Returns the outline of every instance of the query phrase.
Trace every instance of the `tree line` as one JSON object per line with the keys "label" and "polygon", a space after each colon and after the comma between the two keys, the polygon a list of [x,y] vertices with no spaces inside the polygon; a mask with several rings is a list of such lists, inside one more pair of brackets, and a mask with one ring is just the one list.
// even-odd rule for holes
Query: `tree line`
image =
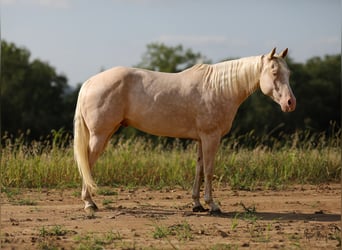
{"label": "tree line", "polygon": [[[26,48],[17,46],[13,43],[1,40],[1,128],[2,134],[9,134],[15,137],[24,132],[29,140],[43,138],[55,131],[62,130],[66,133],[72,134],[73,124],[73,117],[79,89],[81,84],[74,88],[69,85],[67,76],[57,73],[55,67],[39,59],[31,59],[30,51]],[[286,59],[291,72],[290,83],[297,100],[297,109],[291,113],[283,113],[277,105],[259,91],[247,99],[241,106],[233,125],[231,134],[244,134],[252,130],[258,135],[271,133],[276,134],[280,132],[291,133],[295,131],[307,129],[316,132],[329,131],[332,123],[339,128],[341,120],[341,73],[341,54],[337,55],[328,55],[324,57],[314,57],[303,63],[294,62],[291,58]],[[170,46],[159,43],[147,44],[146,51],[142,56],[141,61],[133,66],[137,67],[166,72],[178,72],[190,67],[197,63],[212,63],[205,56],[190,49],[184,49],[182,45]],[[140,135],[142,133],[130,128],[121,132],[126,136]]]}

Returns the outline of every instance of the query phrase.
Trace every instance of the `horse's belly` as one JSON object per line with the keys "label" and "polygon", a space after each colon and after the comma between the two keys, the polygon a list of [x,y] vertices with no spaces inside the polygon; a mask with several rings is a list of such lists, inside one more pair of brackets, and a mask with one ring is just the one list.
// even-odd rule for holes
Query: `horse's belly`
{"label": "horse's belly", "polygon": [[144,117],[138,115],[134,118],[130,118],[126,119],[127,124],[140,130],[147,133],[159,136],[164,136],[182,138],[186,138],[197,139],[196,125],[195,127],[195,123],[184,117],[179,117],[175,115],[163,116],[152,115],[148,115]]}

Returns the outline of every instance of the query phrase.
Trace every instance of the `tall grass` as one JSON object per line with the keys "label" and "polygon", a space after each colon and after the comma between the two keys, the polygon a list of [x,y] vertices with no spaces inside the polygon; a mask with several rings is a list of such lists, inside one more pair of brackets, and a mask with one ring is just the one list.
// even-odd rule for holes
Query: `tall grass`
{"label": "tall grass", "polygon": [[[295,183],[303,184],[308,183],[315,184],[327,182],[336,182],[340,181],[341,165],[341,129],[326,137],[325,133],[313,134],[306,132],[298,132],[292,135],[283,135],[279,138],[274,138],[269,135],[258,137],[251,133],[238,137],[231,137],[223,141],[216,158],[215,179],[216,184],[227,184],[236,189],[252,189],[259,186],[270,188],[278,188]],[[197,156],[196,143],[185,144],[176,139],[172,144],[157,143],[141,138],[134,138],[125,140],[117,134],[113,143],[109,144],[106,150],[97,163],[94,169],[94,177],[98,185],[117,185],[138,186],[142,185],[157,188],[168,186],[180,186],[184,188],[190,188],[193,182]],[[78,171],[73,159],[73,152],[71,144],[71,138],[60,131],[55,131],[50,138],[25,144],[24,135],[16,139],[6,136],[2,138],[3,144],[1,155],[1,187],[59,187],[80,186],[81,182]]]}

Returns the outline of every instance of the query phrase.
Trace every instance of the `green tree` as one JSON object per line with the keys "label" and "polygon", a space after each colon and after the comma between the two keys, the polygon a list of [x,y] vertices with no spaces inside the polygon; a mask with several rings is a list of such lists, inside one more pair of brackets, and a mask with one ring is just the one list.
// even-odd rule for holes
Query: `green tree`
{"label": "green tree", "polygon": [[142,57],[142,61],[135,66],[141,68],[147,69],[155,71],[175,73],[175,72],[179,72],[192,66],[199,62],[203,63],[207,63],[211,62],[205,58],[200,52],[195,53],[190,49],[184,49],[182,45],[172,46],[168,46],[162,43],[151,43],[146,46],[147,50]]}
{"label": "green tree", "polygon": [[66,107],[64,100],[66,94],[65,92],[68,87],[67,78],[63,75],[57,74],[55,68],[46,63],[36,59],[30,62],[30,52],[25,48],[18,48],[15,44],[1,41],[2,61],[2,86],[1,91],[2,113],[1,125],[2,131],[6,131],[12,134],[15,134],[20,131],[24,133],[27,129],[31,131],[31,138],[36,138],[49,134],[52,129],[58,129],[65,127],[72,127],[72,121],[66,121],[64,112]]}
{"label": "green tree", "polygon": [[335,121],[340,125],[341,117],[341,55],[335,55],[333,56],[326,56],[323,58],[315,57],[307,61],[303,68],[304,74],[308,76],[305,82],[298,83],[297,90],[298,95],[305,97],[301,100],[302,107],[300,105],[296,115],[299,118],[304,127],[312,128],[316,130],[324,130],[328,128],[331,121]]}

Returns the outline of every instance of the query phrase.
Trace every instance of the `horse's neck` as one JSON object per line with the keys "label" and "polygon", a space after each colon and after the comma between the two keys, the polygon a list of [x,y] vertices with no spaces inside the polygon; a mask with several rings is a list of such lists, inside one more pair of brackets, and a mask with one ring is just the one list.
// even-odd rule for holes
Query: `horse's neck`
{"label": "horse's neck", "polygon": [[236,60],[228,61],[212,65],[205,77],[205,86],[216,91],[218,95],[224,96],[226,98],[232,99],[236,99],[237,102],[241,103],[251,94],[259,87],[259,82],[261,71],[261,59],[260,55],[255,57],[249,57]]}

